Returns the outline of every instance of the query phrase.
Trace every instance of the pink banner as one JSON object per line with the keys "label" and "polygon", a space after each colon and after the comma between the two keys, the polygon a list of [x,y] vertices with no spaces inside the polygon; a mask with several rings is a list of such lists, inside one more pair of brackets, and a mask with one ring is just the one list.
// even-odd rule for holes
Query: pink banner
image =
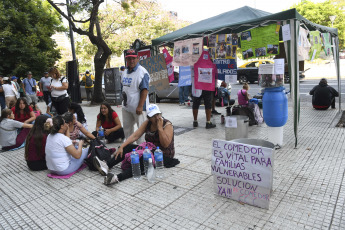
{"label": "pink banner", "polygon": [[217,68],[215,64],[211,61],[209,52],[207,51],[203,51],[199,59],[194,65],[195,90],[196,89],[198,89],[210,91],[215,91],[215,84],[217,73]]}
{"label": "pink banner", "polygon": [[173,59],[172,56],[171,56],[166,48],[165,47],[162,51],[164,55],[167,67],[168,73],[169,83],[173,81],[174,79],[174,66],[172,64]]}

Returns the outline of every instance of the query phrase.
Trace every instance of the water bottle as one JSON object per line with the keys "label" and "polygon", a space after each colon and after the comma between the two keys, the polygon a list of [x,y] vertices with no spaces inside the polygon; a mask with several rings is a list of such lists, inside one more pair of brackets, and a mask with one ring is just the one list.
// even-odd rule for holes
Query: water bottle
{"label": "water bottle", "polygon": [[152,158],[149,158],[148,163],[147,178],[150,183],[154,183],[155,181],[155,172],[152,161]]}
{"label": "water bottle", "polygon": [[151,152],[146,145],[144,152],[143,153],[144,170],[146,176],[147,174],[147,172],[149,163],[149,159],[153,160],[152,159]]}
{"label": "water bottle", "polygon": [[140,163],[139,159],[139,155],[135,150],[134,148],[131,153],[131,161],[133,177],[135,180],[139,180],[141,176]]}
{"label": "water bottle", "polygon": [[158,146],[154,153],[156,169],[156,177],[159,178],[163,178],[164,176],[163,171],[164,167],[163,160],[163,153],[159,148]]}
{"label": "water bottle", "polygon": [[98,136],[100,140],[104,140],[104,130],[102,126],[101,125],[98,132]]}

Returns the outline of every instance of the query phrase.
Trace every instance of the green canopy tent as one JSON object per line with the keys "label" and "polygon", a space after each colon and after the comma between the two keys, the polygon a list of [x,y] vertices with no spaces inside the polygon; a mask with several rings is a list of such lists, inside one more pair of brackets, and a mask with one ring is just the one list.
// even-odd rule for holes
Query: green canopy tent
{"label": "green canopy tent", "polygon": [[[246,6],[245,6],[193,24],[163,36],[156,39],[152,40],[152,45],[156,53],[158,51],[158,47],[166,45],[171,47],[175,41],[204,36],[212,34],[222,34],[237,33],[257,27],[279,22],[283,25],[289,24],[291,36],[291,40],[284,42],[288,63],[291,82],[291,90],[294,108],[294,121],[295,147],[297,147],[298,139],[298,128],[300,108],[299,87],[299,70],[297,50],[297,45],[300,25],[310,31],[317,30],[323,33],[330,33],[332,40],[334,58],[338,82],[338,91],[341,92],[341,88],[339,64],[339,45],[338,32],[336,28],[331,28],[316,24],[311,22],[299,14],[296,9],[292,9],[274,14],[259,10]],[[339,111],[341,111],[341,97],[339,97]]]}

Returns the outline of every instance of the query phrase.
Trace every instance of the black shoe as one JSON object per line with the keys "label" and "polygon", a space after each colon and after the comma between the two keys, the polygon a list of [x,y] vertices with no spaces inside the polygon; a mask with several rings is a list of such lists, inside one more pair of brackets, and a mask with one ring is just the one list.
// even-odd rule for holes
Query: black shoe
{"label": "black shoe", "polygon": [[217,112],[219,111],[213,110],[212,109],[212,114],[216,115],[220,115],[222,113]]}
{"label": "black shoe", "polygon": [[198,122],[197,121],[193,121],[193,126],[194,128],[198,127]]}
{"label": "black shoe", "polygon": [[211,123],[213,122],[208,123],[207,121],[206,125],[206,129],[209,129],[217,127],[216,126],[216,124]]}

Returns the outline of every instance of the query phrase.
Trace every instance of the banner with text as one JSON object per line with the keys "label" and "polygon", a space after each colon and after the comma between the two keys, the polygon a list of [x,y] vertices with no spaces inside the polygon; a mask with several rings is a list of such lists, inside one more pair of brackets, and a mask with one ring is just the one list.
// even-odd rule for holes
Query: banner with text
{"label": "banner with text", "polygon": [[158,54],[160,55],[150,57],[139,62],[141,66],[142,66],[149,72],[150,76],[150,92],[158,90],[162,90],[168,87],[169,86],[168,73],[166,64],[165,59],[163,54]]}
{"label": "banner with text", "polygon": [[237,82],[237,68],[236,59],[216,59],[212,62],[215,64],[216,64],[218,73],[218,79],[226,82],[229,83],[229,81],[226,81],[226,76],[229,76],[229,80],[232,76],[233,77],[236,79]]}
{"label": "banner with text", "polygon": [[185,86],[190,86],[192,84],[191,79],[191,67],[189,66],[183,67],[185,66],[180,66],[179,69],[179,76],[178,87]]}
{"label": "banner with text", "polygon": [[214,176],[214,190],[216,194],[255,206],[268,209],[269,207],[270,194],[273,186],[273,164],[274,154],[273,149],[241,143],[222,140],[213,140],[212,151],[211,171]]}

